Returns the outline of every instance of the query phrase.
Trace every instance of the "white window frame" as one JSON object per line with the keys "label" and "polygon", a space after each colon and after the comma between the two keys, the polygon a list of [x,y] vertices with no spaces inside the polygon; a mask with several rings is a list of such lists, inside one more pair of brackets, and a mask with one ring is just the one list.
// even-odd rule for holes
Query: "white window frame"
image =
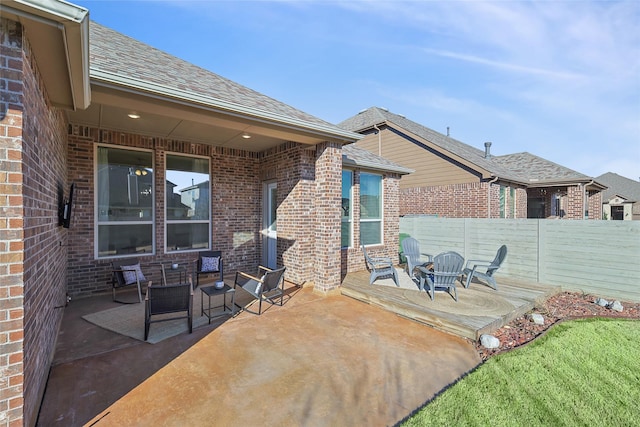
{"label": "white window frame", "polygon": [[[354,223],[353,219],[354,213],[354,183],[355,171],[350,169],[343,169],[341,173],[349,172],[351,180],[349,187],[350,211],[348,217],[344,217],[341,212],[341,225],[346,222],[349,226],[349,235],[347,247],[342,245],[342,226],[341,229],[341,248],[352,248],[354,240]],[[341,186],[341,199],[342,197],[342,184]],[[341,178],[344,179],[344,176]],[[341,208],[342,210],[342,203]]]}
{"label": "white window frame", "polygon": [[360,172],[359,183],[359,189],[360,187],[358,203],[361,205],[362,191],[362,176],[364,175],[375,176],[380,177],[380,197],[379,201],[380,205],[379,207],[380,215],[380,219],[362,219],[362,208],[360,208],[359,219],[360,227],[360,244],[364,244],[362,237],[362,223],[368,223],[379,222],[380,226],[380,242],[368,243],[364,246],[373,246],[384,245],[384,179],[384,175],[368,172]]}
{"label": "white window frame", "polygon": [[[165,152],[164,177],[164,223],[164,250],[167,254],[171,253],[173,254],[180,253],[197,252],[203,250],[211,249],[212,233],[212,206],[211,163],[211,158],[206,156],[200,156],[174,152]],[[209,184],[208,187],[209,196],[208,211],[208,219],[204,220],[169,220],[167,214],[168,204],[166,199],[167,195],[167,160],[168,156],[183,157],[194,159],[202,159],[207,161],[208,179]],[[168,247],[168,226],[172,224],[204,224],[207,223],[207,243],[206,248],[193,248],[185,250],[177,250]]]}
{"label": "white window frame", "polygon": [[[123,146],[108,144],[96,144],[94,147],[94,152],[93,156],[94,160],[94,252],[94,259],[101,259],[122,258],[155,255],[156,250],[155,225],[155,208],[156,204],[155,187],[155,178],[151,181],[152,190],[151,219],[147,221],[101,221],[99,213],[100,206],[99,201],[100,192],[98,188],[99,182],[99,163],[98,154],[99,148],[116,149],[126,151],[150,153],[152,162],[152,173],[156,173],[154,154],[153,150],[142,149],[133,147]],[[100,256],[99,249],[99,228],[106,225],[151,225],[151,242],[152,248],[150,253],[136,253],[126,254],[122,253],[118,254],[104,256]]]}

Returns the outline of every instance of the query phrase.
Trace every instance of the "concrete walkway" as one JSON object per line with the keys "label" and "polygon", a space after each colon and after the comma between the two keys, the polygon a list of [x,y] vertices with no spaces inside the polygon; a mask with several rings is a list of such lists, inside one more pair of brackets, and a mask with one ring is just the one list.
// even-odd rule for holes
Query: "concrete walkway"
{"label": "concrete walkway", "polygon": [[[121,349],[76,360],[60,360],[53,368],[39,421],[39,425],[95,425],[99,426],[148,425],[285,426],[324,426],[347,425],[387,426],[397,423],[445,387],[479,364],[480,360],[472,344],[464,339],[444,333],[344,296],[320,297],[307,288],[294,291],[283,307],[273,306],[260,316],[244,312],[235,318],[214,325],[205,332],[200,330],[153,345],[139,342],[115,343]],[[130,387],[117,385],[160,363],[161,355],[156,351],[166,345],[165,353],[175,353],[167,363],[145,374]],[[84,395],[94,408],[76,408],[85,415],[58,406],[82,404]],[[125,389],[119,396],[98,397],[110,387]],[[202,338],[179,351],[180,340]]]}

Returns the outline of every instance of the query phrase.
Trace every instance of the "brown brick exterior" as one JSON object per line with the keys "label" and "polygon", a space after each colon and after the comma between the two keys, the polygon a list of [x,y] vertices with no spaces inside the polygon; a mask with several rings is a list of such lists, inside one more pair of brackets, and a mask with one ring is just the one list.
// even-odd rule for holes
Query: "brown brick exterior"
{"label": "brown brick exterior", "polygon": [[588,219],[601,220],[603,211],[602,206],[602,191],[588,191]]}
{"label": "brown brick exterior", "polygon": [[2,278],[0,282],[0,372],[0,419],[8,425],[33,425],[36,419],[54,349],[57,334],[66,300],[66,281],[67,231],[58,225],[58,209],[64,195],[67,195],[65,122],[63,112],[49,105],[45,90],[27,40],[20,26],[14,22],[2,19],[0,35],[2,43],[0,88],[3,94],[0,110],[0,134],[2,141],[0,152],[0,198],[3,210],[0,269]]}
{"label": "brown brick exterior", "polygon": [[70,125],[68,148],[70,179],[76,186],[73,215],[70,231],[69,274],[69,292],[74,298],[110,291],[110,259],[94,259],[94,168],[95,160],[94,149],[97,144],[119,145],[153,150],[156,206],[155,212],[156,254],[138,256],[147,279],[158,281],[160,272],[157,262],[170,261],[187,262],[196,259],[195,253],[165,254],[164,229],[165,156],[167,151],[209,157],[211,163],[212,247],[224,253],[225,269],[228,273],[238,270],[254,271],[260,262],[261,246],[260,234],[261,224],[261,199],[260,162],[259,155],[255,153],[181,141],[168,140]]}
{"label": "brown brick exterior", "polygon": [[315,232],[314,289],[320,292],[328,293],[338,288],[341,282],[341,207],[342,151],[340,145],[333,143],[324,143],[317,147],[315,171],[316,175],[315,192],[315,211],[316,217]]}
{"label": "brown brick exterior", "polygon": [[[583,219],[584,209],[584,188],[582,184],[566,187],[531,188],[515,187],[515,217],[512,215],[511,188],[508,184],[481,182],[400,189],[400,215],[436,215],[440,217],[458,218],[527,218],[527,197],[542,197],[545,202],[545,218],[552,217],[552,194],[557,193],[562,195],[562,219]],[[589,219],[601,219],[601,192],[595,191],[588,191],[588,201]],[[504,210],[500,205],[500,197],[501,185],[504,190]]]}
{"label": "brown brick exterior", "polygon": [[555,216],[564,219],[584,219],[585,208],[588,208],[588,220],[597,220],[602,219],[602,207],[601,209],[602,193],[599,191],[586,191],[587,202],[585,207],[585,194],[583,183],[574,186],[562,187],[538,188],[531,188],[527,190],[529,197],[540,198],[544,199],[545,207],[544,217],[548,218],[552,216],[552,198],[554,194],[559,194],[561,199],[560,204],[561,213]]}
{"label": "brown brick exterior", "polygon": [[[313,150],[294,143],[287,143],[260,154],[190,143],[120,133],[71,125],[68,148],[70,180],[76,184],[74,210],[70,232],[69,271],[68,291],[74,298],[110,291],[110,259],[94,260],[94,148],[96,144],[119,145],[153,150],[155,156],[156,230],[156,254],[138,256],[145,274],[150,280],[159,280],[159,270],[156,263],[171,260],[187,261],[194,258],[194,254],[164,254],[164,161],[166,152],[176,152],[211,157],[213,247],[224,252],[226,273],[238,270],[253,271],[261,261],[262,247],[261,235],[262,223],[262,187],[265,182],[276,181],[278,186],[278,264],[287,266],[286,279],[301,285],[312,284],[321,292],[330,292],[340,285],[340,230],[341,150],[338,144]],[[396,247],[399,224],[397,218],[397,201],[386,206],[389,227],[385,239]],[[394,187],[385,190],[385,194],[397,196],[397,178]]]}

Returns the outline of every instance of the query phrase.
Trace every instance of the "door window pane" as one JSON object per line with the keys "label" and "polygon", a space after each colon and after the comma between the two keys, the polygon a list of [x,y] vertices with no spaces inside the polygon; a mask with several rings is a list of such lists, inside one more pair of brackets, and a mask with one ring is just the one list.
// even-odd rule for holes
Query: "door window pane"
{"label": "door window pane", "polygon": [[209,248],[210,236],[210,187],[209,160],[205,158],[199,158],[170,154],[166,154],[166,161],[165,201],[166,213],[166,252]]}
{"label": "door window pane", "polygon": [[115,256],[122,254],[153,253],[153,211],[154,201],[152,152],[142,151],[100,146],[96,150],[97,166],[95,185],[97,229],[97,257]]}
{"label": "door window pane", "polygon": [[276,233],[277,229],[277,187],[274,185],[269,185],[269,207],[268,230]]}

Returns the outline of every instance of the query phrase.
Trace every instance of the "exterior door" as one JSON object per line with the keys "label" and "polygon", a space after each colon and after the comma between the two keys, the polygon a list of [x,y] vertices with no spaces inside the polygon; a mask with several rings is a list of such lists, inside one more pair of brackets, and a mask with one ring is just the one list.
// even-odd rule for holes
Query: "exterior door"
{"label": "exterior door", "polygon": [[263,228],[262,232],[263,238],[263,258],[262,263],[270,268],[277,268],[277,219],[276,215],[277,211],[277,184],[274,182],[264,184],[263,211]]}

